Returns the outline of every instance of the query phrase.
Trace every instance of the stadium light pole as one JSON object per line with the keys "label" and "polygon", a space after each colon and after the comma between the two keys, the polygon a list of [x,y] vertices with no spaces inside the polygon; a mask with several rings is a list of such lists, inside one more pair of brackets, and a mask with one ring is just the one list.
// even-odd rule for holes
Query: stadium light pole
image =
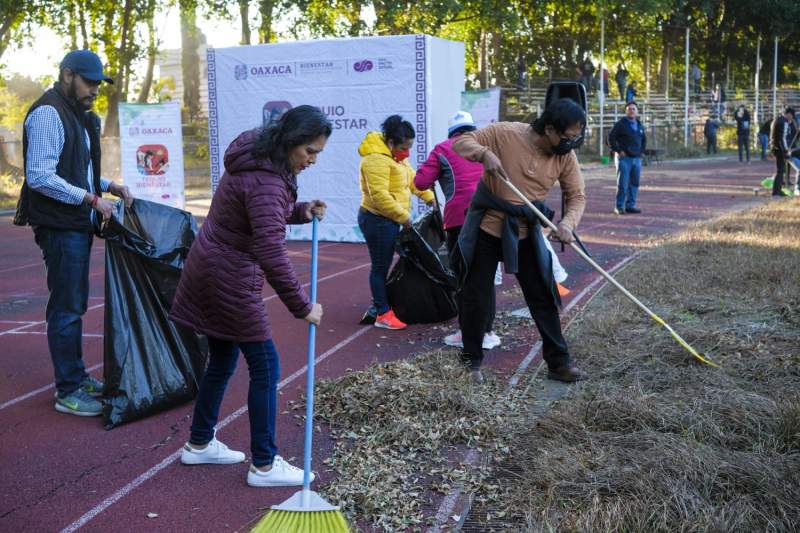
{"label": "stadium light pole", "polygon": [[685,104],[684,113],[684,147],[688,147],[689,131],[689,69],[690,47],[690,30],[687,25],[685,38],[686,42],[685,47],[685,89],[684,106]]}
{"label": "stadium light pole", "polygon": [[761,62],[760,57],[760,36],[759,34],[757,41],[756,68],[754,84],[755,82],[755,93],[754,116],[754,125],[757,127],[752,130],[756,132],[756,139],[758,134],[758,127],[760,123],[760,112],[759,114],[760,103],[759,86]]}
{"label": "stadium light pole", "polygon": [[604,28],[605,24],[604,17],[601,20],[600,58],[599,73],[599,95],[600,109],[599,132],[599,154],[601,158],[603,156],[604,148],[603,136],[604,116],[605,93],[604,65]]}
{"label": "stadium light pole", "polygon": [[773,108],[772,113],[773,117],[777,115],[777,77],[778,55],[778,38],[776,35],[774,43],[774,52],[773,75],[773,83],[772,106]]}

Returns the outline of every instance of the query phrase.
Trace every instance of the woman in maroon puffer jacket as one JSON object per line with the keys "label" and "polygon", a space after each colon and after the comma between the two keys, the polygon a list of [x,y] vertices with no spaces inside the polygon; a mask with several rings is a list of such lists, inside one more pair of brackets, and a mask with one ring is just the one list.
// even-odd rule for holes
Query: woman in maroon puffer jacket
{"label": "woman in maroon puffer jacket", "polygon": [[302,484],[302,470],[288,464],[276,452],[275,438],[276,398],[280,367],[261,294],[266,279],[294,317],[318,324],[322,315],[322,306],[312,303],[302,288],[289,259],[285,239],[285,224],[309,223],[314,215],[322,219],[326,205],[321,201],[297,202],[297,174],[315,162],[332,131],[330,123],[322,112],[312,106],[300,106],[289,111],[275,124],[263,129],[244,132],[229,146],[224,159],[226,171],[220,181],[207,217],[188,256],[170,314],[171,319],[208,336],[210,351],[209,364],[200,386],[196,401],[190,439],[182,451],[181,461],[185,464],[230,464],[244,461],[245,453],[231,450],[214,437],[219,410],[228,380],[233,373],[241,350],[249,366],[250,382],[248,401],[251,436],[252,465],[246,477],[251,486],[285,486]]}

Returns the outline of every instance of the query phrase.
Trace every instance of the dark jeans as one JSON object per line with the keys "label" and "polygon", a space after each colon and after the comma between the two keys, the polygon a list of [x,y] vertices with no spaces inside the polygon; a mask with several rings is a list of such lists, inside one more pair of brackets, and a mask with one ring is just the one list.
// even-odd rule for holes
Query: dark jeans
{"label": "dark jeans", "polygon": [[[446,229],[446,244],[449,256],[452,257],[453,252],[457,244],[458,237],[462,228],[462,226]],[[487,318],[487,323],[484,329],[488,332],[493,331],[494,320],[496,313],[496,293],[493,287],[490,307]],[[463,292],[460,289],[456,294],[456,304],[459,310],[463,308],[462,297]]]}
{"label": "dark jeans", "polygon": [[272,464],[276,451],[275,434],[277,399],[277,386],[280,374],[279,356],[272,341],[238,343],[209,337],[210,356],[208,366],[201,382],[195,404],[190,439],[190,443],[198,445],[206,444],[213,439],[218,418],[220,406],[229,379],[235,371],[240,349],[243,354],[249,367],[250,380],[248,396],[248,411],[250,424],[252,464],[258,467]]}
{"label": "dark jeans", "polygon": [[769,134],[759,133],[758,137],[761,150],[761,160],[767,160],[767,151],[769,144]]}
{"label": "dark jeans", "polygon": [[369,282],[374,305],[379,315],[384,314],[390,309],[386,290],[386,282],[394,254],[395,241],[400,231],[401,226],[392,220],[372,213],[366,209],[360,208],[358,215],[358,225],[366,241],[371,261],[371,268],[369,278]]}
{"label": "dark jeans", "polygon": [[738,152],[739,162],[743,161],[742,155],[744,150],[746,154],[746,161],[749,162],[750,161],[749,138],[749,131],[744,131],[744,132],[737,134],[737,138]]}
{"label": "dark jeans", "polygon": [[[459,320],[464,346],[461,356],[463,363],[473,370],[479,368],[483,360],[482,341],[494,291],[494,274],[502,255],[501,240],[480,230],[473,259],[462,292],[462,306],[459,310]],[[520,241],[517,279],[522,289],[527,305],[536,324],[543,342],[543,356],[550,369],[554,369],[571,364],[566,342],[562,333],[558,307],[553,297],[541,279],[534,256],[530,240],[527,238]]]}
{"label": "dark jeans", "polygon": [[776,173],[773,184],[772,195],[781,195],[784,183],[784,174],[786,173],[787,161],[784,152],[774,152],[776,163]]}
{"label": "dark jeans", "polygon": [[706,136],[707,148],[707,154],[717,153],[717,139],[716,135],[714,136]]}
{"label": "dark jeans", "polygon": [[46,309],[47,335],[49,349],[54,369],[56,390],[59,396],[63,397],[77,390],[87,375],[82,357],[82,316],[86,313],[88,303],[90,255],[93,236],[89,232],[60,230],[40,227],[34,229],[35,240],[42,251],[46,269],[49,298]]}
{"label": "dark jeans", "polygon": [[641,157],[621,157],[618,160],[617,181],[616,207],[621,210],[625,208],[635,208],[636,204],[641,172]]}

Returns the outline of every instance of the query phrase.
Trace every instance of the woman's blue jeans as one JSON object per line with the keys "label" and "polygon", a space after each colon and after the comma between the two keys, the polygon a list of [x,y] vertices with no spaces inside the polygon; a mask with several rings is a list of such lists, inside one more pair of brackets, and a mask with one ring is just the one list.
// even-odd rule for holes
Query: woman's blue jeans
{"label": "woman's blue jeans", "polygon": [[386,289],[386,281],[393,258],[395,242],[400,230],[400,225],[389,219],[372,213],[366,209],[360,208],[358,215],[358,221],[359,227],[366,240],[371,261],[371,268],[369,278],[369,282],[374,305],[379,315],[384,314],[390,309]]}
{"label": "woman's blue jeans", "polygon": [[210,442],[214,437],[220,407],[228,381],[235,371],[240,349],[249,365],[250,380],[248,396],[248,411],[250,424],[252,464],[258,467],[270,465],[277,452],[275,436],[277,401],[277,385],[280,378],[280,366],[278,353],[272,340],[260,342],[243,342],[239,343],[209,337],[210,358],[208,366],[200,385],[195,405],[190,439],[190,443],[200,445]]}

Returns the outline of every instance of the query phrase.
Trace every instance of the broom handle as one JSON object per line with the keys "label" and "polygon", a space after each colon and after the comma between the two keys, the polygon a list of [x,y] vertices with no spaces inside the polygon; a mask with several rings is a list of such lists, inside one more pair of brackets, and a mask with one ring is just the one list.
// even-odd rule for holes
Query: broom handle
{"label": "broom handle", "polygon": [[[609,282],[619,290],[629,299],[644,311],[654,321],[668,330],[672,337],[696,358],[706,364],[717,367],[719,366],[707,359],[700,354],[680,336],[665,322],[617,281],[581,249],[575,242],[571,242],[570,245],[573,250],[588,263]],[[544,224],[555,232],[558,228],[534,206],[525,196],[504,174],[499,174],[498,179],[507,185]]]}
{"label": "broom handle", "polygon": [[[310,482],[312,447],[314,401],[315,335],[316,327],[314,323],[310,323],[308,336],[307,387],[306,417],[305,421],[303,479],[303,492],[304,500],[308,495],[310,488]],[[312,215],[311,267],[310,296],[312,304],[316,304],[317,296],[318,244],[318,218]]]}

